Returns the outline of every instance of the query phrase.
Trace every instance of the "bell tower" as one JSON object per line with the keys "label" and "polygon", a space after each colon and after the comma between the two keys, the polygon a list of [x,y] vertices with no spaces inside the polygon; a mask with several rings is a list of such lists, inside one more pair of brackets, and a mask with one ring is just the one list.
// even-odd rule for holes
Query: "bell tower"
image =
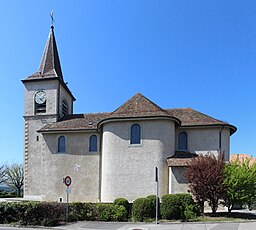
{"label": "bell tower", "polygon": [[40,199],[41,195],[41,191],[43,163],[43,151],[45,143],[42,134],[38,133],[37,131],[47,124],[56,122],[62,117],[73,113],[73,103],[75,99],[68,87],[63,78],[57,46],[54,33],[54,27],[52,24],[48,37],[40,64],[37,72],[28,77],[22,81],[25,87],[24,96],[24,119],[25,125],[24,132],[24,169],[25,173],[24,194],[25,197],[33,199]]}

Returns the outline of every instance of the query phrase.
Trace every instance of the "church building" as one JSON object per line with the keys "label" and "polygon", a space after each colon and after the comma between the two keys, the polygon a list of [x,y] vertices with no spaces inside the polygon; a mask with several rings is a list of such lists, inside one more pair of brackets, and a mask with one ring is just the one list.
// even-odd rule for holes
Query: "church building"
{"label": "church building", "polygon": [[71,179],[69,201],[104,202],[111,202],[116,198],[122,197],[127,199],[131,202],[138,197],[144,197],[155,193],[155,167],[158,167],[159,195],[187,192],[187,182],[183,175],[192,158],[202,154],[217,153],[224,150],[226,160],[229,160],[230,146],[230,136],[236,131],[236,127],[190,108],[168,109],[162,108],[140,93],[136,94],[114,111],[110,112],[79,114],[73,114],[73,104],[76,99],[66,84],[62,72],[54,32],[55,27],[51,26],[48,38],[38,71],[22,81],[25,89],[24,106],[24,164],[25,176],[24,195],[25,199],[45,201],[65,201],[66,193],[66,187],[62,180],[68,175]]}

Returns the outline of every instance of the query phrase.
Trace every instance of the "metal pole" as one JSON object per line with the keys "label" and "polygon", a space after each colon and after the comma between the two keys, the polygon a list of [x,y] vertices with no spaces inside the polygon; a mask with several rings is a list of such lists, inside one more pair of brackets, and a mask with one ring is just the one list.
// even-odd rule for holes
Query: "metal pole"
{"label": "metal pole", "polygon": [[68,210],[69,196],[69,188],[67,185],[66,194],[66,224],[68,221]]}
{"label": "metal pole", "polygon": [[156,166],[155,170],[155,174],[156,188],[156,224],[158,224],[158,169]]}

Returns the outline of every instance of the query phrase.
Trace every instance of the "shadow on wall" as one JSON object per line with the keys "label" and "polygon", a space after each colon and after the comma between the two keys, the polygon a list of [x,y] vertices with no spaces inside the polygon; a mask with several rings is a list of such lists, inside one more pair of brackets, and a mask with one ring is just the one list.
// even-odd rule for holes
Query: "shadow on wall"
{"label": "shadow on wall", "polygon": [[184,174],[187,168],[188,167],[172,167],[172,171],[173,175],[175,178],[177,182],[177,183],[182,184],[188,184],[188,180],[184,177]]}

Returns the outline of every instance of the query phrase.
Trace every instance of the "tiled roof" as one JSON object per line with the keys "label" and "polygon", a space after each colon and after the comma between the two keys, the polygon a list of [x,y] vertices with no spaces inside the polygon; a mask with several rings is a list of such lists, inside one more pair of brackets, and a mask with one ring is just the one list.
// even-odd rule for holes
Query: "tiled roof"
{"label": "tiled roof", "polygon": [[[230,126],[231,130],[231,134],[236,131],[236,128],[233,126],[204,114],[190,108],[182,109],[163,109],[151,101],[141,94],[138,93],[130,99],[112,113],[96,113],[84,114],[70,115],[55,123],[47,125],[41,129],[41,131],[62,130],[97,129],[99,124],[106,120],[117,119],[131,118],[160,117],[168,117],[175,120],[180,127],[195,126],[218,125]],[[93,124],[89,125],[92,121]]]}
{"label": "tiled roof", "polygon": [[202,113],[191,108],[179,108],[177,109],[166,109],[170,114],[171,115],[178,118],[181,122],[181,127],[194,126],[229,126],[231,134],[235,133],[237,129],[236,127],[226,122],[224,122]]}
{"label": "tiled roof", "polygon": [[168,112],[157,105],[141,94],[137,93],[130,99],[112,113],[110,117],[142,117],[161,116],[171,116]]}
{"label": "tiled roof", "polygon": [[201,125],[224,124],[222,125],[228,124],[224,122],[216,119],[207,115],[197,111],[191,108],[181,108],[179,109],[166,109],[167,112],[173,116],[178,118],[181,120],[182,124],[182,126]]}
{"label": "tiled roof", "polygon": [[167,162],[168,166],[175,167],[183,166],[187,166],[190,165],[191,161],[193,158],[199,156],[196,154],[183,151],[176,151],[174,156],[172,156],[168,158],[167,157]]}
{"label": "tiled roof", "polygon": [[108,117],[109,117],[110,113],[90,113],[88,114],[77,114],[71,115],[64,117],[56,123],[48,124],[41,129],[40,131],[58,131],[71,130],[75,131],[80,130],[92,130],[97,129],[97,126],[100,121]]}
{"label": "tiled roof", "polygon": [[256,158],[254,158],[251,156],[247,154],[230,154],[230,161],[234,161],[238,159],[239,161],[248,160],[249,160],[250,163],[253,164],[251,163],[256,163]]}
{"label": "tiled roof", "polygon": [[54,28],[52,25],[51,27],[44,51],[39,68],[37,72],[27,78],[25,81],[32,80],[42,79],[47,78],[59,78],[63,83],[63,78],[59,57],[54,32]]}

